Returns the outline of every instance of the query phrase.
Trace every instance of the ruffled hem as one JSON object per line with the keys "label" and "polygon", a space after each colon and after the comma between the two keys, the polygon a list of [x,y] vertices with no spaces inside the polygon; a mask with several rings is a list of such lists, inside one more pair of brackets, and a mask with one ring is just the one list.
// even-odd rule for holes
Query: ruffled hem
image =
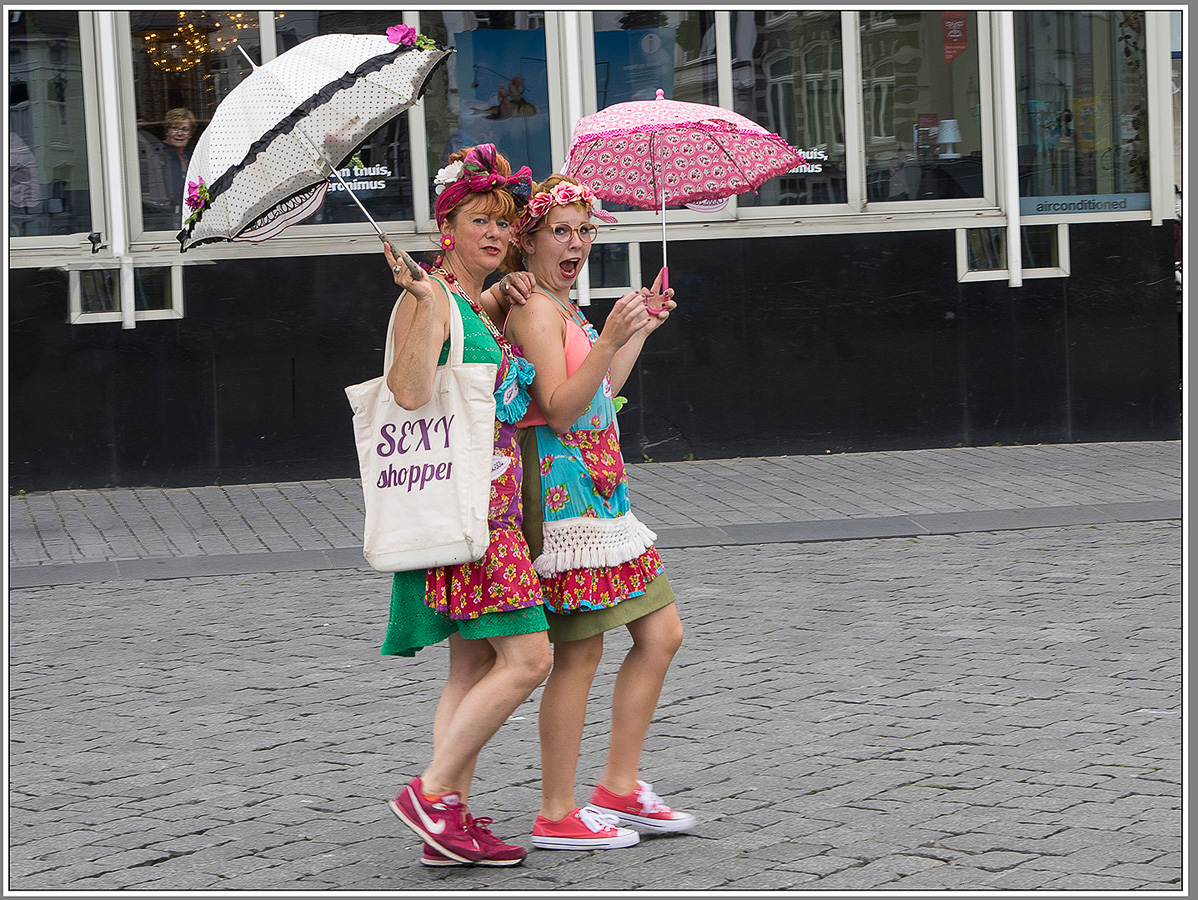
{"label": "ruffled hem", "polygon": [[628,599],[643,595],[647,585],[664,571],[657,549],[651,546],[635,559],[613,566],[598,568],[574,568],[542,581],[546,609],[559,614],[600,610],[612,607]]}
{"label": "ruffled hem", "polygon": [[608,519],[587,516],[543,522],[543,551],[534,562],[535,572],[543,578],[548,578],[571,569],[596,568],[615,566],[635,559],[655,543],[657,535],[629,512],[616,518]]}
{"label": "ruffled hem", "polygon": [[520,530],[492,529],[490,545],[481,559],[455,566],[429,569],[426,574],[425,605],[452,619],[473,619],[484,614],[522,609],[543,604],[541,585],[532,567],[526,542]]}

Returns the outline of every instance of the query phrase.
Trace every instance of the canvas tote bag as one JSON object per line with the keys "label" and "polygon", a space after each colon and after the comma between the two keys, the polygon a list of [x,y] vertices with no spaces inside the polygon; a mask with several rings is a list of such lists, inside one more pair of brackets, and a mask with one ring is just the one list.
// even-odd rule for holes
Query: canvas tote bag
{"label": "canvas tote bag", "polygon": [[446,363],[436,369],[432,399],[417,411],[406,411],[395,401],[385,382],[394,356],[394,324],[399,305],[397,300],[388,325],[383,376],[344,389],[351,405],[365,504],[364,557],[376,571],[394,572],[457,564],[481,559],[489,543],[488,516],[495,419],[494,392],[497,368],[494,363],[463,363],[464,327],[458,304],[449,297],[451,316],[450,352]]}

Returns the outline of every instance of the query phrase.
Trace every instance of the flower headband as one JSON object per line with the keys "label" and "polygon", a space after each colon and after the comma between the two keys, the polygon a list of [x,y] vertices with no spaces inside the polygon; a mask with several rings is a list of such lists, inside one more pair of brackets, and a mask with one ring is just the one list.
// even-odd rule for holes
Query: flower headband
{"label": "flower headband", "polygon": [[595,207],[598,198],[591,189],[585,186],[562,181],[555,185],[551,190],[538,192],[530,200],[521,218],[513,230],[515,234],[524,234],[532,231],[542,218],[555,206],[578,204],[584,205],[589,213],[605,222],[613,223],[617,221],[613,215]]}
{"label": "flower headband", "polygon": [[464,159],[441,169],[433,180],[436,187],[435,217],[439,227],[452,210],[471,192],[487,192],[499,189],[507,190],[521,203],[527,201],[532,189],[531,171],[526,165],[511,176],[505,176],[496,172],[497,154],[494,144],[478,144],[468,151]]}

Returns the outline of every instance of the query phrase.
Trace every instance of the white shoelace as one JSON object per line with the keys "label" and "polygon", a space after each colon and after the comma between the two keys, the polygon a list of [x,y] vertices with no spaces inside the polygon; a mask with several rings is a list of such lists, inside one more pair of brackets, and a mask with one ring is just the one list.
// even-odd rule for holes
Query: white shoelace
{"label": "white shoelace", "polygon": [[579,811],[579,819],[592,833],[598,833],[607,828],[613,828],[618,826],[619,819],[615,815],[602,812],[593,806],[584,806]]}
{"label": "white shoelace", "polygon": [[667,808],[662,799],[652,791],[652,785],[638,780],[639,791],[638,792],[641,803],[641,813],[644,815],[649,815],[659,810]]}

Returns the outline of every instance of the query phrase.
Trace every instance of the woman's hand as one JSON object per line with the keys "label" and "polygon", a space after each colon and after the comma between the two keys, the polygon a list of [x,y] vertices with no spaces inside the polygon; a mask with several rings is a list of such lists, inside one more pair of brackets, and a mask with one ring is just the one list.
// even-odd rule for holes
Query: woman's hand
{"label": "woman's hand", "polygon": [[646,294],[645,304],[650,316],[650,321],[646,329],[646,334],[654,332],[668,317],[670,313],[677,305],[673,299],[674,289],[668,288],[664,293],[660,290],[663,279],[664,268],[658,274],[651,289]]}
{"label": "woman's hand", "polygon": [[508,273],[489,289],[499,307],[505,315],[516,305],[522,306],[526,304],[536,286],[536,279],[531,272],[522,271]]}
{"label": "woman's hand", "polygon": [[624,295],[616,301],[605,322],[600,340],[608,343],[613,352],[624,346],[633,336],[649,327],[652,318],[646,306],[647,291],[643,288]]}
{"label": "woman's hand", "polygon": [[400,256],[395,253],[389,243],[384,242],[383,246],[386,259],[392,270],[395,284],[419,301],[431,303],[435,298],[432,287],[431,280],[421,271],[418,279],[414,274]]}

